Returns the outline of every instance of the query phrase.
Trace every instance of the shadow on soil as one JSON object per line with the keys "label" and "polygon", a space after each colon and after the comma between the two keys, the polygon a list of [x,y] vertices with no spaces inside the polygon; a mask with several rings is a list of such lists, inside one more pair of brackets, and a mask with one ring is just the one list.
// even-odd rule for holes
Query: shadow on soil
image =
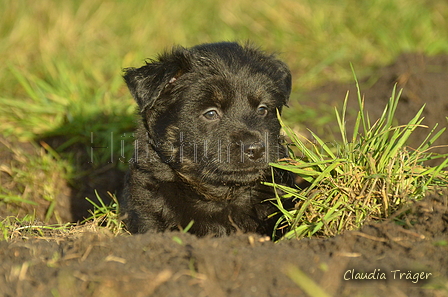
{"label": "shadow on soil", "polygon": [[[74,173],[69,180],[67,186],[70,190],[68,209],[58,209],[60,216],[71,222],[78,222],[91,215],[87,212],[93,208],[91,203],[85,199],[87,197],[98,204],[97,194],[107,206],[111,201],[111,194],[119,195],[122,190],[124,178],[128,160],[132,158],[133,142],[133,125],[134,119],[127,116],[116,116],[108,117],[100,114],[97,118],[80,118],[79,121],[102,124],[85,125],[86,129],[77,135],[75,144],[70,144],[74,140],[63,135],[71,128],[65,126],[49,134],[36,142],[47,144],[69,160],[73,168]],[[119,119],[128,124],[117,123]],[[75,123],[79,120],[75,119],[71,123]]]}

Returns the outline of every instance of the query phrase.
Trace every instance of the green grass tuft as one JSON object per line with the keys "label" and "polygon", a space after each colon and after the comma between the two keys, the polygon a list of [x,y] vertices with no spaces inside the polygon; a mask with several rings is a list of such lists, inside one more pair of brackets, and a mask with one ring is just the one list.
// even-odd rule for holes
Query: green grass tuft
{"label": "green grass tuft", "polygon": [[22,217],[7,216],[7,217],[0,221],[0,231],[1,235],[0,240],[11,240],[15,238],[19,238],[23,239],[29,237],[43,237],[51,233],[57,232],[60,234],[68,232],[74,225],[70,223],[60,224],[62,223],[54,224],[49,224],[43,223],[37,220],[35,214],[28,214]]}
{"label": "green grass tuft", "polygon": [[[445,127],[435,134],[436,126],[431,130],[423,143],[416,150],[405,146],[414,130],[421,127],[423,106],[407,125],[393,126],[394,114],[401,94],[394,88],[382,116],[372,124],[364,108],[364,104],[357,80],[359,110],[351,139],[348,135],[345,118],[348,95],[346,98],[341,112],[335,111],[342,139],[341,143],[326,143],[317,135],[310,131],[316,142],[303,140],[292,132],[285,124],[281,122],[286,134],[292,141],[293,149],[298,152],[289,159],[271,165],[290,171],[307,181],[310,185],[304,189],[299,189],[268,183],[286,194],[282,197],[294,198],[296,204],[293,210],[284,209],[280,196],[274,201],[283,215],[277,225],[288,230],[284,238],[302,237],[315,235],[330,236],[337,234],[344,230],[357,229],[366,221],[385,219],[409,202],[423,198],[427,192],[437,186],[446,186],[448,182],[448,174],[444,169],[448,164],[448,154],[438,155],[430,153],[431,145],[444,131]],[[425,167],[425,162],[436,158],[443,159],[439,166]]]}
{"label": "green grass tuft", "polygon": [[93,207],[93,211],[89,210],[91,216],[82,221],[81,224],[92,223],[97,226],[105,228],[110,231],[114,234],[117,235],[124,232],[124,226],[119,216],[119,205],[116,196],[110,193],[109,194],[112,199],[111,203],[108,205],[105,204],[103,200],[95,190],[96,197],[99,202],[99,205],[87,197],[86,200],[90,202]]}

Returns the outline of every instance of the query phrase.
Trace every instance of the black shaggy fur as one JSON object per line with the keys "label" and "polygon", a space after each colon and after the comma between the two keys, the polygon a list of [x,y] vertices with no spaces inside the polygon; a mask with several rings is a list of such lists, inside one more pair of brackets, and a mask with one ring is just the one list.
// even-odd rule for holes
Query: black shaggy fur
{"label": "black shaggy fur", "polygon": [[[242,46],[236,43],[223,42],[196,46],[192,48],[177,47],[142,67],[125,69],[124,78],[130,91],[138,104],[141,118],[136,132],[135,156],[131,161],[121,205],[125,224],[131,233],[143,233],[149,230],[161,231],[183,228],[195,220],[190,232],[200,236],[211,234],[218,236],[228,234],[237,230],[272,234],[275,218],[267,218],[277,209],[267,200],[276,196],[271,188],[260,184],[263,180],[272,181],[271,169],[268,163],[285,156],[286,152],[279,142],[280,125],[276,114],[287,103],[291,89],[291,75],[286,65],[277,59],[249,45]],[[276,178],[285,175],[278,172]]]}

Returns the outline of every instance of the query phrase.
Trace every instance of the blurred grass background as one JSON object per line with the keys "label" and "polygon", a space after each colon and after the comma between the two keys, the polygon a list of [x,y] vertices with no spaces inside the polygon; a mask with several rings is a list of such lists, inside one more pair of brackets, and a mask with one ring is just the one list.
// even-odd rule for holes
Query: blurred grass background
{"label": "blurred grass background", "polygon": [[[132,114],[133,103],[121,79],[121,68],[141,65],[145,58],[154,57],[160,52],[176,44],[186,46],[223,40],[252,41],[268,51],[276,51],[292,68],[295,91],[311,88],[330,80],[346,81],[352,78],[349,62],[356,66],[358,76],[368,75],[374,68],[390,63],[401,52],[421,52],[431,55],[448,52],[448,2],[441,0],[376,0],[367,1],[345,0],[332,1],[314,0],[254,1],[240,0],[212,1],[105,1],[99,0],[79,1],[51,1],[1,0],[0,25],[0,108],[1,132],[31,139],[37,134],[69,132],[76,135],[81,129],[60,131],[60,127],[68,122],[104,115],[108,119]],[[79,127],[87,123],[75,123]],[[120,118],[117,125],[124,123]]]}
{"label": "blurred grass background", "polygon": [[[0,0],[0,132],[3,138],[37,142],[51,138],[60,138],[53,147],[52,154],[56,156],[71,146],[82,147],[88,155],[92,143],[91,132],[95,133],[95,144],[110,143],[111,134],[115,135],[117,155],[120,154],[120,135],[133,130],[135,105],[121,77],[122,67],[141,66],[146,58],[154,58],[160,52],[177,44],[188,47],[201,43],[228,40],[244,41],[249,40],[268,51],[275,51],[290,66],[293,76],[292,108],[287,114],[287,122],[299,122],[305,115],[294,115],[294,103],[299,93],[330,81],[348,81],[352,79],[350,63],[354,65],[359,78],[368,75],[377,68],[391,62],[399,54],[405,52],[419,52],[431,55],[448,53],[448,2],[444,0],[339,0],[335,1],[313,0],[278,0],[250,1],[246,0],[192,1],[157,0],[144,1],[104,0],[40,1],[22,0]],[[26,166],[40,166],[39,161],[31,162],[17,153],[15,164],[3,160],[2,172],[27,172]],[[25,190],[11,191],[2,186],[0,201],[9,201],[4,197],[22,197]],[[55,163],[50,172],[68,172],[66,164],[60,167],[62,160],[55,157]],[[104,153],[97,158],[103,163],[110,159],[110,155]],[[72,164],[76,163],[76,156],[65,157]],[[132,142],[128,141],[126,150],[130,149]],[[54,177],[48,177],[54,183]]]}

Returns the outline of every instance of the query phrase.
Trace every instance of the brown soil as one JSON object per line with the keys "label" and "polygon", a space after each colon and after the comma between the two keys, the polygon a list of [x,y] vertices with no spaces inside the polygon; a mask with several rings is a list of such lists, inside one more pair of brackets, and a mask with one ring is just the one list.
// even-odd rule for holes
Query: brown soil
{"label": "brown soil", "polygon": [[[406,124],[416,115],[420,108],[425,105],[422,116],[426,119],[421,123],[428,128],[419,128],[411,135],[409,146],[416,148],[423,142],[430,131],[438,124],[436,131],[448,126],[448,55],[429,57],[419,54],[403,54],[391,65],[378,70],[373,76],[360,81],[361,93],[365,101],[365,108],[373,122],[380,117],[392,93],[393,87],[397,85],[397,92],[402,89],[399,103],[395,115],[398,125]],[[331,114],[334,118],[334,111],[327,106],[337,106],[340,111],[343,100],[349,90],[348,109],[348,127],[353,126],[355,118],[355,111],[359,109],[356,86],[354,82],[344,84],[333,82],[305,94],[301,94],[298,100],[303,101],[303,108],[321,108],[326,105],[326,112]],[[442,153],[448,153],[448,132],[445,132],[432,146],[443,146],[436,148],[431,152]],[[314,122],[316,118],[306,123],[306,127],[315,132],[319,131]],[[335,123],[330,123],[325,130],[333,132],[336,138],[338,136]],[[348,128],[348,133],[352,129]]]}
{"label": "brown soil", "polygon": [[[49,234],[45,237],[26,236],[9,241],[0,241],[0,296],[215,296],[302,296],[313,283],[332,296],[448,296],[448,190],[430,196],[399,213],[401,225],[391,221],[368,225],[357,231],[349,231],[330,239],[314,238],[273,243],[254,234],[238,234],[221,238],[199,238],[178,232],[156,234],[112,236],[103,232],[89,230],[89,226],[74,230],[69,235]],[[394,82],[405,88],[403,99],[399,106],[397,119],[401,122],[408,120],[424,102],[428,103],[425,115],[429,126],[436,122],[445,126],[448,107],[448,56],[428,58],[420,55],[403,55],[395,64],[378,71],[377,79],[365,80],[362,84],[370,114],[377,117],[390,95]],[[336,105],[353,86],[334,83],[306,94],[314,103],[318,99]],[[448,144],[448,134],[440,142]],[[371,278],[358,281],[361,276]]]}

